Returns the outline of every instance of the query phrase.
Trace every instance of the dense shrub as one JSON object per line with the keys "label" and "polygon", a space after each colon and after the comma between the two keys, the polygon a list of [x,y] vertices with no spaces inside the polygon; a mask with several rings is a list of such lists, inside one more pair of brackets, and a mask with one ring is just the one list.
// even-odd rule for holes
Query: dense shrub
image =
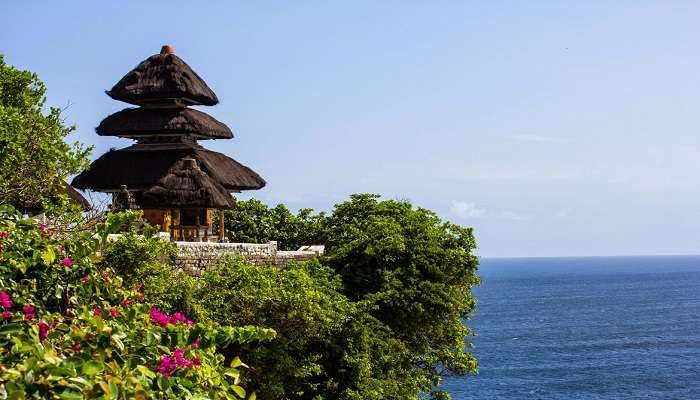
{"label": "dense shrub", "polygon": [[0,372],[0,398],[57,398],[70,399],[93,398],[243,398],[247,394],[239,384],[241,362],[233,356],[226,358],[220,350],[231,345],[272,338],[274,331],[252,327],[237,328],[215,324],[210,321],[193,322],[180,312],[168,313],[153,307],[138,286],[125,285],[124,281],[111,267],[97,268],[98,250],[106,244],[93,237],[104,238],[108,227],[121,225],[124,216],[117,214],[94,230],[68,229],[56,230],[20,216],[6,206],[0,206]]}
{"label": "dense shrub", "polygon": [[295,250],[304,245],[318,244],[321,236],[321,227],[319,223],[324,217],[323,213],[316,215],[309,209],[302,209],[296,216],[287,208],[281,204],[269,209],[264,203],[254,199],[244,201],[237,201],[234,209],[225,211],[225,232],[229,241],[234,242],[265,243],[269,241],[277,241],[280,250]]}
{"label": "dense shrub", "polygon": [[[238,237],[265,240],[275,239],[272,235],[286,232],[287,237],[303,238],[306,243],[321,243],[326,245],[326,253],[321,262],[331,268],[341,278],[315,279],[316,283],[340,292],[353,312],[351,320],[362,321],[363,326],[350,324],[323,339],[323,346],[337,346],[344,359],[367,359],[357,365],[372,369],[371,374],[346,374],[349,369],[338,367],[332,352],[319,351],[317,364],[325,366],[325,377],[348,388],[371,387],[367,382],[376,379],[380,388],[398,387],[402,391],[377,391],[372,398],[414,398],[420,395],[429,395],[435,398],[449,398],[439,388],[442,376],[450,374],[462,375],[476,372],[477,362],[467,349],[472,345],[465,339],[472,333],[465,324],[477,303],[470,288],[480,282],[476,274],[479,259],[471,253],[477,246],[471,230],[443,221],[432,212],[403,201],[380,201],[376,195],[359,194],[335,207],[332,213],[315,215],[308,209],[295,216],[282,206],[268,208],[257,200],[238,202],[236,210],[226,214],[227,224],[237,230]],[[357,338],[369,334],[373,342],[368,347],[354,348]],[[250,290],[247,285],[233,280],[228,287],[231,292]],[[384,356],[378,358],[366,357],[368,349]],[[243,311],[233,307],[228,314],[235,318]],[[262,320],[257,320],[262,325],[269,324],[277,330],[281,327]],[[381,353],[386,348],[393,348],[393,353]],[[248,305],[257,311],[263,305]],[[380,369],[376,363],[387,360]],[[285,332],[280,332],[280,340],[284,340]]]}
{"label": "dense shrub", "polygon": [[262,326],[274,329],[278,336],[270,342],[254,346],[243,344],[229,349],[244,356],[251,368],[244,377],[246,385],[255,389],[260,399],[360,399],[411,398],[416,388],[405,386],[406,379],[415,373],[408,361],[407,352],[400,342],[392,339],[389,330],[365,311],[361,305],[351,302],[339,292],[340,282],[333,272],[317,262],[290,265],[283,269],[250,265],[242,260],[232,260],[223,266],[204,274],[194,297],[211,320],[222,321],[233,319],[239,324]]}
{"label": "dense shrub", "polygon": [[125,280],[126,285],[141,285],[143,293],[148,299],[150,303],[167,312],[182,311],[194,317],[198,316],[197,311],[191,307],[192,303],[188,300],[192,293],[193,278],[183,273],[176,273],[172,267],[172,259],[176,253],[176,247],[170,242],[161,239],[146,230],[138,235],[134,232],[126,232],[117,240],[107,245],[99,262],[99,267],[112,269]]}

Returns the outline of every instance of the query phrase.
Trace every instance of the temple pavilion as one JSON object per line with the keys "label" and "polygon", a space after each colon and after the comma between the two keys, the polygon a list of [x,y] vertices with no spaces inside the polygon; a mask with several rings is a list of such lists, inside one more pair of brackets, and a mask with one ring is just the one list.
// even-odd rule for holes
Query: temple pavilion
{"label": "temple pavilion", "polygon": [[135,144],[122,149],[111,150],[94,161],[89,169],[77,176],[71,184],[77,188],[112,193],[114,205],[126,191],[131,203],[143,210],[145,219],[169,233],[174,240],[204,241],[224,239],[223,213],[220,213],[218,235],[213,235],[213,209],[231,209],[235,205],[231,193],[262,188],[266,183],[256,172],[225,155],[202,147],[197,141],[204,140],[233,138],[233,133],[226,125],[207,114],[188,107],[193,106],[212,106],[218,103],[218,98],[199,75],[174,53],[170,46],[163,46],[161,52],[143,61],[106,92],[111,98],[137,106],[124,109],[105,118],[95,130],[99,136],[115,136],[136,140]]}

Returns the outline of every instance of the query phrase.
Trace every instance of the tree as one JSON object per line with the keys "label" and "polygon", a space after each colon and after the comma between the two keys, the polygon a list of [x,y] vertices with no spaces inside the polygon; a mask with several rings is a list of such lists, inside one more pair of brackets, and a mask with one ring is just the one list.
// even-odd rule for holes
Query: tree
{"label": "tree", "polygon": [[5,63],[4,57],[0,54],[0,199],[21,209],[35,209],[41,206],[42,199],[59,197],[64,191],[65,182],[70,175],[79,172],[88,166],[88,156],[92,149],[78,143],[68,144],[63,139],[76,128],[63,122],[60,109],[52,107],[46,112],[44,108],[46,87],[35,73],[19,70]]}
{"label": "tree", "polygon": [[302,209],[296,216],[284,205],[280,204],[272,209],[260,201],[255,199],[245,201],[238,201],[234,209],[225,211],[225,230],[229,240],[233,242],[241,242],[264,243],[272,240],[277,241],[280,250],[295,250],[304,245],[319,244],[321,226],[319,222],[326,216],[322,213],[315,216],[311,209]]}
{"label": "tree", "polygon": [[[390,328],[395,336],[403,342],[412,354],[412,362],[420,374],[418,386],[422,392],[430,392],[440,381],[444,374],[464,374],[476,372],[477,362],[465,347],[465,338],[471,333],[464,323],[475,308],[476,300],[470,288],[480,282],[477,276],[478,258],[471,253],[477,247],[472,230],[442,220],[434,213],[426,209],[416,208],[406,201],[378,201],[378,195],[358,194],[352,196],[350,201],[337,205],[325,223],[326,263],[342,277],[344,294],[351,300],[369,302],[376,305],[371,314]],[[433,397],[444,398],[444,393],[433,391]]]}
{"label": "tree", "polygon": [[[315,353],[328,379],[343,383],[353,393],[362,393],[368,398],[413,398],[422,392],[440,400],[449,396],[438,389],[443,375],[450,374],[462,375],[476,372],[477,362],[468,350],[470,344],[464,340],[472,333],[465,324],[477,303],[470,289],[480,281],[477,276],[478,258],[471,253],[477,247],[472,230],[442,220],[434,213],[402,201],[380,201],[377,195],[356,194],[349,201],[336,205],[331,214],[314,214],[309,210],[304,210],[296,217],[281,205],[271,208],[256,200],[238,202],[236,210],[226,214],[226,222],[238,237],[261,241],[302,237],[305,242],[325,244],[326,251],[320,262],[336,272],[342,283],[335,288],[356,309],[365,311],[353,315],[354,325],[347,325],[333,335],[344,359],[365,360],[358,364],[374,371],[375,375],[345,374],[350,369],[337,366],[330,353]],[[371,391],[373,387],[388,388],[394,386],[403,390],[402,395],[387,390]],[[241,289],[238,283],[228,282],[232,295]],[[372,342],[358,340],[368,331]],[[308,336],[304,330],[291,331],[303,337]],[[278,340],[284,340],[286,333],[282,330]],[[251,310],[266,309],[249,305]],[[253,321],[265,327],[265,321]],[[230,316],[238,315],[237,311],[231,310]],[[364,371],[359,366],[355,371]]]}

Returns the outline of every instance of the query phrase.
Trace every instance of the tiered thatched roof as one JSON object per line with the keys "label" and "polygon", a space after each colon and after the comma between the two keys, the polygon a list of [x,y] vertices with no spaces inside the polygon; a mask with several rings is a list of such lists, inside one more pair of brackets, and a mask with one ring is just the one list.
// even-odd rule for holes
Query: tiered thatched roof
{"label": "tiered thatched roof", "polygon": [[93,162],[89,170],[83,172],[74,179],[72,183],[76,188],[84,189],[88,188],[100,191],[118,191],[121,185],[126,185],[131,190],[146,190],[155,185],[185,158],[195,158],[202,171],[217,181],[226,189],[230,191],[252,190],[259,189],[265,186],[265,180],[252,170],[223,154],[207,150],[198,145],[178,144],[168,144],[156,145],[149,145],[134,145],[124,149],[110,151]]}
{"label": "tiered thatched roof", "polygon": [[128,108],[111,115],[104,119],[96,129],[99,136],[115,136],[136,138],[146,136],[160,136],[180,134],[187,134],[201,140],[208,139],[228,139],[233,138],[233,133],[226,125],[205,113],[189,108]]}
{"label": "tiered thatched roof", "polygon": [[160,54],[153,55],[142,62],[135,68],[124,76],[112,89],[106,92],[113,99],[137,105],[144,105],[156,103],[170,102],[175,100],[180,101],[186,105],[206,105],[211,106],[218,103],[218,98],[206,84],[201,77],[192,70],[189,65],[173,53],[170,46],[164,46]]}
{"label": "tiered thatched roof", "polygon": [[89,170],[83,172],[74,179],[72,184],[79,189],[89,189],[106,192],[118,192],[124,184],[131,191],[138,205],[144,208],[229,208],[233,206],[233,199],[228,192],[259,189],[265,186],[265,181],[254,171],[223,154],[208,150],[195,143],[199,139],[229,139],[234,136],[228,127],[207,114],[186,107],[190,105],[213,105],[219,102],[217,97],[206,84],[187,64],[174,54],[169,46],[164,46],[160,54],[149,57],[121,79],[108,93],[112,98],[141,106],[122,110],[105,118],[95,130],[101,136],[120,136],[139,140],[138,144],[119,150],[111,150],[93,162]]}
{"label": "tiered thatched roof", "polygon": [[234,204],[234,199],[225,188],[200,169],[195,159],[185,158],[176,163],[165,176],[149,189],[138,195],[140,198],[136,200],[142,207],[151,208],[159,208],[163,203],[178,208],[232,208]]}

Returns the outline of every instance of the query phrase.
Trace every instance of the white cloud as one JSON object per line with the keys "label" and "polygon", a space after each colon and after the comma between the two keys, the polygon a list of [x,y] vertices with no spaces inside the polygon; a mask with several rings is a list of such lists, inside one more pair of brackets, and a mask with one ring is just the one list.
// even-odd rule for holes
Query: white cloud
{"label": "white cloud", "polygon": [[501,218],[508,219],[516,221],[520,221],[526,219],[526,217],[511,211],[504,211],[500,214]]}
{"label": "white cloud", "polygon": [[563,138],[557,137],[545,136],[530,134],[520,134],[516,135],[511,136],[520,141],[539,143],[566,143],[570,141]]}
{"label": "white cloud", "polygon": [[465,218],[478,218],[484,216],[486,212],[484,209],[479,208],[472,202],[466,202],[462,201],[452,200],[450,207],[450,212],[460,217]]}

